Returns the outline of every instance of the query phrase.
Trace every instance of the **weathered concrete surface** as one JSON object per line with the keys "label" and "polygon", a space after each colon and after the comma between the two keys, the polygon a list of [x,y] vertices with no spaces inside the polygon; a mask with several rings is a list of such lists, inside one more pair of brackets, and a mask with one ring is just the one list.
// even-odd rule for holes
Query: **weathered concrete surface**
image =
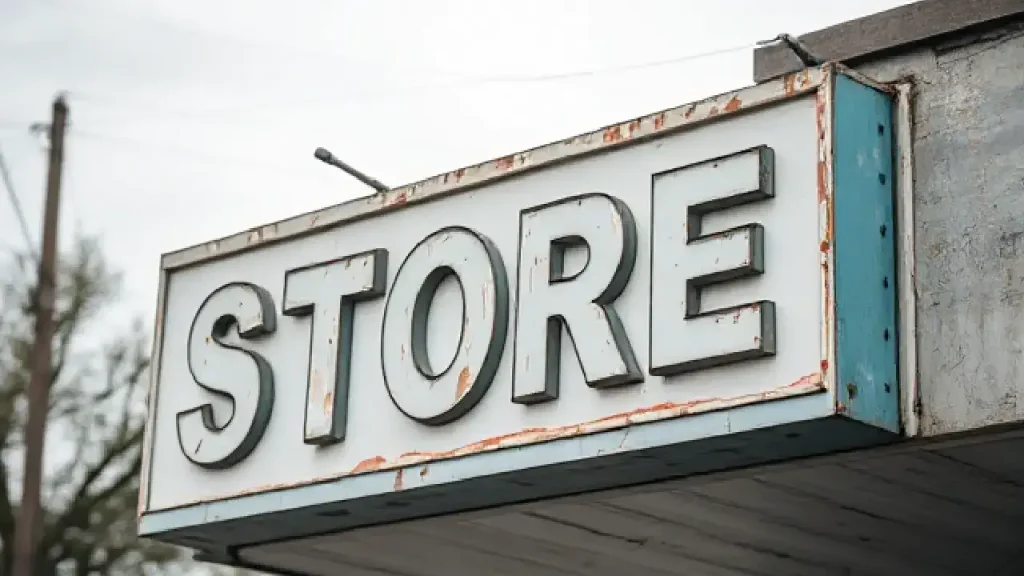
{"label": "weathered concrete surface", "polygon": [[[963,36],[967,30],[989,29],[1024,15],[1024,0],[923,0],[839,24],[800,36],[799,40],[816,56],[826,61],[841,61],[850,65],[876,60],[945,38]],[[761,82],[800,70],[804,67],[797,56],[784,44],[779,43],[755,49],[753,60],[754,82]]]}
{"label": "weathered concrete surface", "polygon": [[1017,23],[984,33],[966,36],[858,67],[860,71],[882,82],[910,76],[915,79],[915,226],[917,267],[919,372],[921,391],[921,433],[935,435],[1024,420],[1024,23]]}

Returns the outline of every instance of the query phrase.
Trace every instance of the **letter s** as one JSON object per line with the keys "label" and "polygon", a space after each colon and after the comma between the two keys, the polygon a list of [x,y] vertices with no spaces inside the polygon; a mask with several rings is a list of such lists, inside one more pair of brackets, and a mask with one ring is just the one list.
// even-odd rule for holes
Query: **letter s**
{"label": "letter s", "polygon": [[264,288],[248,283],[232,283],[221,287],[208,296],[197,312],[190,331],[187,352],[189,369],[196,383],[205,390],[231,402],[232,410],[226,422],[218,426],[212,405],[208,403],[177,414],[177,431],[180,448],[185,456],[196,465],[210,469],[224,469],[234,466],[246,458],[260,441],[269,422],[274,402],[274,387],[272,367],[261,355],[243,347],[243,341],[273,332],[276,327],[276,314],[272,297]]}

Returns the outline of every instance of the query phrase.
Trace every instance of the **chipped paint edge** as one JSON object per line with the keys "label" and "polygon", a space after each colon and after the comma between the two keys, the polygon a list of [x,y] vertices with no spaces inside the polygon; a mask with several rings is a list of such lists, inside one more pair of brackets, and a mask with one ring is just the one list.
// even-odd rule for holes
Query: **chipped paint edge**
{"label": "chipped paint edge", "polygon": [[831,65],[826,68],[826,74],[821,87],[816,94],[816,126],[818,133],[817,188],[819,207],[819,233],[821,301],[821,366],[824,387],[832,393],[833,399],[837,397],[835,393],[835,373],[836,361],[835,338],[835,308],[833,230],[833,118],[832,114],[834,94],[833,87],[836,70]]}
{"label": "chipped paint edge", "polygon": [[396,209],[466,191],[503,178],[521,174],[583,156],[616,149],[671,134],[693,126],[739,114],[812,92],[818,89],[829,74],[827,67],[811,68],[774,80],[712,97],[513,154],[494,160],[459,169],[393,189],[258,227],[219,239],[164,254],[161,259],[162,269],[173,270],[247,251],[265,245],[299,237],[317,230],[377,215]]}
{"label": "chipped paint edge", "polygon": [[139,499],[137,513],[140,518],[149,507],[150,481],[152,466],[152,450],[154,442],[155,420],[157,409],[158,387],[160,379],[166,301],[169,275],[165,270],[161,269],[159,275],[156,303],[156,317],[154,323],[154,338],[151,344],[151,359],[147,397],[147,413],[144,431],[140,469]]}
{"label": "chipped paint edge", "polygon": [[[690,418],[676,418],[611,429],[579,437],[563,438],[533,446],[528,449],[479,452],[467,457],[428,462],[408,463],[389,469],[278,487],[261,491],[246,491],[227,498],[191,503],[171,508],[147,511],[140,518],[138,528],[139,537],[161,539],[162,534],[224,521],[257,517],[265,514],[329,504],[335,504],[398,492],[448,484],[539,467],[565,464],[618,453],[636,452],[677,444],[684,444],[796,422],[822,421],[832,416],[831,402],[821,386],[808,385],[774,401],[749,404],[729,410],[714,410],[694,415]],[[707,429],[714,429],[715,433],[707,435]]]}
{"label": "chipped paint edge", "polygon": [[813,373],[804,376],[792,383],[757,393],[727,398],[711,398],[679,403],[666,402],[579,423],[554,427],[530,428],[477,441],[450,450],[435,452],[410,451],[389,459],[379,455],[362,460],[349,470],[333,475],[312,478],[298,482],[256,486],[240,491],[202,498],[166,508],[160,508],[146,511],[165,511],[243,496],[307,486],[375,472],[398,470],[411,466],[434,464],[441,461],[458,459],[513,448],[520,448],[627,428],[633,426],[698,415],[826,392],[821,373]]}

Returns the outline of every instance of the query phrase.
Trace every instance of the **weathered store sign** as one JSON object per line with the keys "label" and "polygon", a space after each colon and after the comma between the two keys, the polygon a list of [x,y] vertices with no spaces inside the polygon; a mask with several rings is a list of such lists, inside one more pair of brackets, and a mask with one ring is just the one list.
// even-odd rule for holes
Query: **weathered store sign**
{"label": "weathered store sign", "polygon": [[[385,290],[390,252],[382,248],[305,265],[285,272],[280,305],[266,288],[249,282],[231,282],[215,289],[199,308],[188,336],[188,364],[197,385],[233,401],[233,415],[224,425],[218,425],[211,404],[203,404],[177,414],[177,432],[183,454],[193,463],[208,468],[228,468],[248,456],[262,438],[274,410],[275,372],[272,360],[243,344],[225,340],[232,329],[244,340],[275,337],[277,305],[285,315],[306,318],[310,335],[306,349],[306,400],[302,438],[306,444],[324,445],[344,441],[348,420],[353,338],[371,337],[374,327],[356,326],[354,311],[360,301],[387,296],[380,331],[381,379],[398,411],[419,423],[438,426],[453,422],[473,408],[492,384],[505,348],[510,312],[510,283],[501,251],[484,232],[456,225],[432,232],[406,253],[389,291]],[[650,227],[652,252],[650,374],[667,376],[770,355],[775,353],[775,309],[771,299],[708,309],[701,305],[701,292],[715,285],[764,274],[764,225],[751,222],[719,232],[702,233],[704,216],[773,197],[774,150],[764,146],[684,167],[656,178],[652,201],[658,208]],[[567,331],[585,383],[594,389],[641,383],[645,378],[614,304],[630,281],[637,260],[638,229],[631,209],[621,198],[594,192],[524,209],[520,216],[514,287],[516,296],[511,402],[529,405],[558,399],[563,330]],[[449,277],[457,283],[462,303],[457,349],[442,367],[430,361],[428,316],[439,288]],[[566,271],[566,249],[583,248],[587,257],[580,270]],[[668,177],[674,185],[659,184]]]}
{"label": "weathered store sign", "polygon": [[[513,480],[525,499],[609,485],[650,468],[651,480],[675,466],[666,448],[805,422],[850,422],[876,432],[836,434],[847,445],[899,430],[893,257],[892,222],[892,146],[888,94],[825,68],[676,109],[164,256],[142,503],[142,533],[155,534],[232,521],[235,529],[257,529],[244,518],[348,502],[344,513],[305,517],[287,526],[366,525],[405,515],[444,513],[472,489],[474,507],[500,504],[515,491],[471,484],[493,476]],[[529,470],[582,470],[611,456],[631,454],[639,460],[614,460],[573,481],[547,482]],[[423,487],[435,490],[422,512],[408,501],[377,506],[373,498]],[[202,537],[240,541],[250,537],[219,529]],[[781,438],[832,438],[829,433],[797,431]],[[275,521],[278,539],[294,536]],[[764,450],[743,463],[770,457]]]}

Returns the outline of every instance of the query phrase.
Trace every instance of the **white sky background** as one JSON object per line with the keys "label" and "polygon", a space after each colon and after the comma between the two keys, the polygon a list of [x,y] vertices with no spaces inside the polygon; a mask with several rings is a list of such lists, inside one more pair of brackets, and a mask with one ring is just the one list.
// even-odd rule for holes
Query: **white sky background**
{"label": "white sky background", "polygon": [[[819,1],[801,0],[734,0],[728,3],[687,0],[215,0],[0,0],[0,142],[35,238],[39,237],[45,172],[43,140],[28,134],[28,124],[48,120],[50,103],[57,90],[68,90],[72,124],[67,147],[61,244],[69,243],[76,229],[100,234],[111,261],[125,272],[124,313],[153,318],[159,254],[367,194],[369,189],[311,157],[316,146],[325,146],[347,162],[394,186],[751,83],[751,50],[625,71],[620,68],[743,46],[786,32],[798,34],[909,2],[898,0]],[[0,197],[0,245],[7,248],[25,245],[8,201]],[[551,79],[532,78],[587,71],[598,73]]]}

